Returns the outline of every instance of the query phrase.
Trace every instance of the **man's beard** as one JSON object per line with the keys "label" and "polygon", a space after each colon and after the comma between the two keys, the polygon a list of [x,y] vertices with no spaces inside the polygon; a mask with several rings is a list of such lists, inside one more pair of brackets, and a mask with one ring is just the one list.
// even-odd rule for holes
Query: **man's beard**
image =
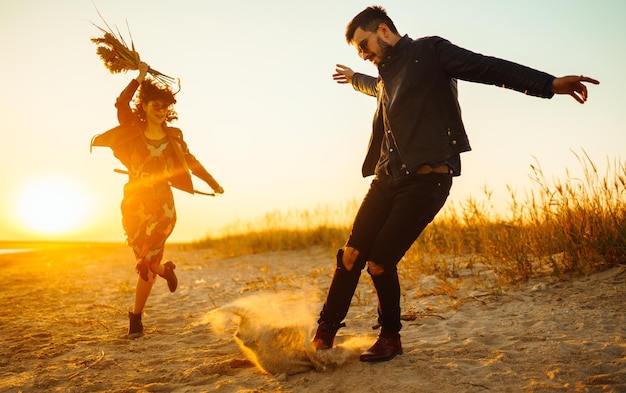
{"label": "man's beard", "polygon": [[380,54],[379,56],[375,56],[374,61],[375,59],[375,64],[377,65],[384,59],[385,59],[393,47],[392,45],[384,41],[379,37],[377,37],[377,43],[381,53]]}

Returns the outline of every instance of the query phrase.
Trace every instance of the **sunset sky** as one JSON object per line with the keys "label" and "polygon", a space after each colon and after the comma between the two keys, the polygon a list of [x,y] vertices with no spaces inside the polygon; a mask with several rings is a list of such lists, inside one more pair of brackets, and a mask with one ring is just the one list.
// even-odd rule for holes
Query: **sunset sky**
{"label": "sunset sky", "polygon": [[[102,25],[95,8],[128,39],[127,21],[135,44],[143,60],[159,71],[181,79],[182,91],[177,95],[179,120],[173,124],[182,129],[191,151],[225,188],[225,194],[214,198],[174,191],[179,218],[171,241],[198,240],[234,222],[254,220],[268,212],[311,208],[362,199],[371,179],[362,179],[360,169],[370,134],[375,99],[355,92],[351,87],[334,83],[331,76],[337,62],[374,76],[378,71],[343,40],[346,23],[367,5],[384,5],[400,32],[414,38],[436,34],[470,50],[515,61],[557,75],[584,74],[600,80],[600,86],[590,86],[590,100],[582,106],[568,96],[540,99],[495,87],[459,82],[459,92],[464,120],[474,150],[462,155],[462,176],[455,179],[450,201],[482,196],[485,186],[493,191],[496,200],[507,201],[507,184],[521,194],[532,186],[529,167],[537,160],[547,175],[562,178],[568,168],[574,176],[580,170],[574,153],[584,149],[602,169],[608,160],[622,159],[626,143],[626,77],[626,2],[620,0],[584,1],[580,0],[522,1],[481,0],[401,1],[259,1],[62,0],[3,1],[0,5],[0,73],[4,90],[0,98],[3,142],[0,146],[0,240],[70,240],[123,241],[119,207],[125,177],[112,171],[122,167],[107,148],[88,149],[92,136],[117,125],[114,100],[136,73],[110,74],[100,60],[90,39],[101,34],[91,23]],[[42,228],[39,217],[48,214],[50,225],[58,221],[67,227]],[[44,200],[54,200],[54,212],[37,210]],[[195,178],[196,189],[210,191],[207,185]]]}

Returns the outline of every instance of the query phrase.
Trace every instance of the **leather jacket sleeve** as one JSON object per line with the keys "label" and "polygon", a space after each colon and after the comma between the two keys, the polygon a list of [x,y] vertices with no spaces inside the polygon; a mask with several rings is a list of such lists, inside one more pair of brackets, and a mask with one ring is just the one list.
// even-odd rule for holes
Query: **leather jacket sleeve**
{"label": "leather jacket sleeve", "polygon": [[434,41],[435,48],[439,56],[442,67],[451,77],[467,81],[494,85],[515,90],[529,95],[546,98],[551,98],[554,94],[551,89],[554,76],[541,71],[506,60],[494,57],[482,55],[457,46],[442,38],[438,37]]}
{"label": "leather jacket sleeve", "polygon": [[352,78],[352,85],[355,90],[364,93],[364,94],[376,97],[378,93],[377,78],[364,74],[359,73],[355,73]]}
{"label": "leather jacket sleeve", "polygon": [[118,147],[126,145],[128,141],[135,137],[139,132],[131,127],[136,118],[130,107],[130,103],[140,83],[133,79],[129,83],[116,100],[115,105],[117,109],[117,114],[119,125],[100,134],[95,135],[91,140],[90,147],[90,153],[93,146],[106,146],[112,148],[117,157],[123,164],[127,165],[127,158],[124,153],[119,150]]}
{"label": "leather jacket sleeve", "polygon": [[194,155],[190,152],[187,144],[184,140],[182,136],[182,132],[176,128],[176,139],[180,146],[183,154],[186,165],[192,173],[195,176],[206,182],[213,190],[217,190],[221,186],[219,184]]}
{"label": "leather jacket sleeve", "polygon": [[117,99],[115,105],[117,109],[117,115],[120,125],[127,125],[132,123],[134,119],[134,115],[130,107],[130,103],[132,100],[135,93],[139,86],[139,82],[133,78]]}
{"label": "leather jacket sleeve", "polygon": [[219,184],[213,177],[195,157],[191,153],[187,152],[185,156],[187,162],[192,173],[199,178],[207,183],[213,190],[217,190],[221,186]]}

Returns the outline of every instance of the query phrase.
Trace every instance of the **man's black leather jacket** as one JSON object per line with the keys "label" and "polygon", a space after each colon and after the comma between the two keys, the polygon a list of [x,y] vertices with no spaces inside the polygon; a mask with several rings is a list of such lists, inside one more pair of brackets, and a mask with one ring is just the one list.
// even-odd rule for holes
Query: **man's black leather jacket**
{"label": "man's black leather jacket", "polygon": [[[421,165],[441,162],[459,153],[472,150],[462,121],[460,108],[457,98],[457,79],[505,87],[534,96],[549,98],[553,96],[551,88],[554,76],[516,63],[475,53],[459,47],[440,37],[429,37],[413,40],[405,35],[391,50],[386,59],[378,64],[379,74],[378,78],[358,73],[353,74],[352,85],[356,90],[378,98],[378,104],[373,123],[373,131],[362,171],[364,177],[373,174],[380,155],[381,145],[385,131],[391,131],[390,135],[395,139],[396,147],[407,173],[412,173]],[[385,129],[384,115],[388,120],[389,129]]]}

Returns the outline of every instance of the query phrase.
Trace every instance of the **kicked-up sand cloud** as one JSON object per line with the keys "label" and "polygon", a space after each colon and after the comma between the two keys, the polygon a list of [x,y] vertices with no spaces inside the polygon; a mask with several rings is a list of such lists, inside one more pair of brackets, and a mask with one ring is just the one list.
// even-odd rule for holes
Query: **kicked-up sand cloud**
{"label": "kicked-up sand cloud", "polygon": [[236,324],[237,328],[234,338],[247,358],[264,373],[273,374],[283,373],[290,375],[312,370],[323,371],[339,366],[345,362],[352,352],[358,348],[351,349],[348,341],[329,350],[317,351],[312,347],[311,342],[318,310],[318,302],[300,293],[290,292],[280,292],[267,294],[257,294],[242,298],[209,313],[206,320],[216,329],[223,330],[228,322]]}

